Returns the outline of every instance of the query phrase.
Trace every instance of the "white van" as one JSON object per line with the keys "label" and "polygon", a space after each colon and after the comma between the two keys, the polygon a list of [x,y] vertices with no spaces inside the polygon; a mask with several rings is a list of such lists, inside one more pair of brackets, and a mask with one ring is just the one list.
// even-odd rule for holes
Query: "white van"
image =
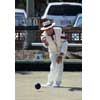
{"label": "white van", "polygon": [[65,27],[69,25],[73,25],[75,21],[77,14],[82,13],[82,4],[81,3],[77,3],[63,2],[57,2],[53,3],[49,3],[45,11],[43,16],[40,18],[43,19],[47,18],[53,20],[55,22],[55,26],[58,26]]}
{"label": "white van", "polygon": [[26,23],[27,15],[24,9],[15,9],[15,26],[26,26]]}

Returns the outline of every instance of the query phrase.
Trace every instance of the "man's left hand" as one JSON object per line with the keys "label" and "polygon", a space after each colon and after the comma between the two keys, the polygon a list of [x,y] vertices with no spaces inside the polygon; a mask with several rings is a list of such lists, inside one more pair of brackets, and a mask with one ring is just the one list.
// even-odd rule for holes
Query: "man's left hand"
{"label": "man's left hand", "polygon": [[60,64],[62,61],[62,56],[59,55],[56,60],[57,64]]}

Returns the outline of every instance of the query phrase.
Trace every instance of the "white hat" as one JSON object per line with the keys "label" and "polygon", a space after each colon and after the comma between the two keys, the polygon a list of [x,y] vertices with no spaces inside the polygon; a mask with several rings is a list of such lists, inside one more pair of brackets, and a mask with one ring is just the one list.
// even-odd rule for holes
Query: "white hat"
{"label": "white hat", "polygon": [[51,23],[50,20],[46,20],[48,21],[43,22],[43,28],[42,26],[41,30],[46,30],[53,27],[55,24],[56,23]]}

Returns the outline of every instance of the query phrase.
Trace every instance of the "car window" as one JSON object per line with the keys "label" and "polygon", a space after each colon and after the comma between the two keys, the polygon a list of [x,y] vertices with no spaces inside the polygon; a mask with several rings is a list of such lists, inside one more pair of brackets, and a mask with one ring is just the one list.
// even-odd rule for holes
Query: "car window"
{"label": "car window", "polygon": [[17,11],[16,16],[24,16],[24,13],[18,13]]}
{"label": "car window", "polygon": [[24,13],[15,13],[16,20],[17,19],[25,19],[25,17]]}
{"label": "car window", "polygon": [[15,16],[16,24],[21,25],[25,24],[26,22],[25,16],[24,13],[15,13]]}
{"label": "car window", "polygon": [[79,13],[82,13],[82,9],[81,6],[73,5],[52,5],[49,10],[48,13],[48,15],[58,15],[56,16],[62,15],[67,16],[65,15],[70,16],[75,16]]}
{"label": "car window", "polygon": [[77,28],[78,27],[82,27],[82,17],[79,17],[76,23]]}

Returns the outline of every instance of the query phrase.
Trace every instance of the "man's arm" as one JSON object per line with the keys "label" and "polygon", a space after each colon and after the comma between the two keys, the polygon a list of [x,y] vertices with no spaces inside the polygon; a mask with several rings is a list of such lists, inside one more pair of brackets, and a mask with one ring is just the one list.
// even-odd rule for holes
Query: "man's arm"
{"label": "man's arm", "polygon": [[65,34],[62,34],[61,37],[61,42],[62,42],[61,46],[60,55],[63,56],[66,54],[68,46],[67,38]]}
{"label": "man's arm", "polygon": [[61,43],[62,41],[60,53],[59,54],[56,60],[56,61],[58,64],[62,62],[62,59],[66,54],[68,46],[68,43],[65,36],[63,34],[63,37],[61,37]]}
{"label": "man's arm", "polygon": [[48,44],[45,34],[42,34],[40,38],[41,38],[41,42],[42,42],[44,47],[47,48]]}

